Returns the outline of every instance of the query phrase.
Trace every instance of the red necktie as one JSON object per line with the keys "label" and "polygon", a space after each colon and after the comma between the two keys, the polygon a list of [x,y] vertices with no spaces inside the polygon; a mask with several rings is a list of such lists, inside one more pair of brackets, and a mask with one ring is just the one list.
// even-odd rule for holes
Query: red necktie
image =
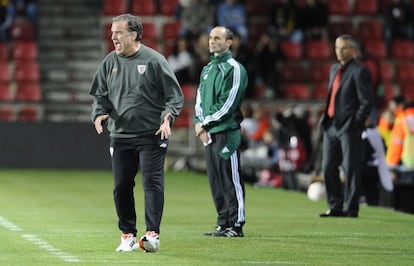
{"label": "red necktie", "polygon": [[327,113],[329,117],[333,117],[334,116],[335,108],[335,97],[337,93],[339,86],[341,78],[341,67],[337,72],[337,73],[333,82],[332,89],[329,102],[328,109]]}

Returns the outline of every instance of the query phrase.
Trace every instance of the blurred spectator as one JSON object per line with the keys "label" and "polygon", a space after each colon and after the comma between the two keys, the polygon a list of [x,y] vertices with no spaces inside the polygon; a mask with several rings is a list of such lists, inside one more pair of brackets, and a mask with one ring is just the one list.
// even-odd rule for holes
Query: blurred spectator
{"label": "blurred spectator", "polygon": [[413,9],[411,5],[410,1],[402,0],[391,0],[386,6],[384,14],[384,36],[386,40],[389,49],[391,46],[392,40],[399,38],[413,40],[414,35],[413,24]]}
{"label": "blurred spectator", "polygon": [[[271,127],[270,120],[266,110],[262,106],[258,105],[253,107],[253,119],[257,125],[252,127],[249,134],[246,129],[244,137],[245,137],[248,144],[246,149],[241,152],[241,165],[243,174],[245,177],[247,182],[256,183],[264,170],[269,173],[268,177],[270,177],[277,172],[278,150],[278,143],[276,138],[275,129]],[[270,182],[269,178],[266,178],[266,182]],[[256,130],[252,129],[256,126]],[[264,185],[263,181],[260,185]]]}
{"label": "blurred spectator", "polygon": [[196,39],[199,35],[204,33],[208,33],[213,24],[214,20],[214,5],[210,4],[209,0],[189,0],[181,3],[181,10],[179,13],[179,19],[181,23],[180,35],[189,39]]}
{"label": "blurred spectator", "polygon": [[309,147],[310,143],[310,127],[307,121],[307,116],[302,107],[296,106],[288,107],[281,113],[277,114],[276,118],[281,126],[277,138],[279,142],[279,159],[278,157],[279,166],[282,176],[282,185],[284,189],[298,190],[299,186],[297,177],[297,173],[303,171],[306,166],[312,149]]}
{"label": "blurred spectator", "polygon": [[259,105],[254,107],[253,118],[258,122],[257,129],[257,130],[252,133],[248,135],[248,139],[253,143],[259,143],[263,141],[264,134],[267,132],[270,126],[270,122],[271,122],[268,115],[268,111],[262,106]]}
{"label": "blurred spectator", "polygon": [[303,39],[303,32],[300,26],[299,10],[294,0],[279,0],[273,2],[270,7],[270,18],[269,25],[275,38],[279,41],[286,40],[300,43]]}
{"label": "blurred spectator", "polygon": [[373,118],[372,122],[373,121],[377,121],[378,114],[378,110],[381,106],[381,101],[378,97],[378,91],[380,87],[380,60],[375,58],[368,52],[367,52],[363,43],[358,41],[357,43],[357,47],[356,51],[355,58],[368,68],[370,72],[371,76],[374,99],[373,111],[370,113]]}
{"label": "blurred spectator", "polygon": [[391,137],[390,144],[388,148],[386,156],[386,160],[387,164],[391,167],[396,167],[400,165],[406,168],[414,168],[414,102],[409,102],[404,105],[403,111],[397,116],[391,133]]}
{"label": "blurred spectator", "polygon": [[382,113],[379,118],[379,122],[377,128],[381,136],[384,140],[386,148],[389,147],[391,136],[392,128],[393,128],[396,117],[402,113],[404,102],[404,98],[401,96],[394,96],[388,103],[387,109],[385,109]]}
{"label": "blurred spectator", "polygon": [[375,122],[368,118],[366,122],[366,127],[361,136],[363,140],[362,145],[362,160],[361,191],[361,195],[364,201],[369,205],[379,205],[381,192],[383,189],[389,192],[393,190],[393,184],[391,174],[387,167],[385,159],[385,144],[383,139],[375,127]]}
{"label": "blurred spectator", "polygon": [[16,11],[14,5],[8,0],[1,0],[0,3],[0,41],[5,42],[9,42],[10,40],[10,29],[14,21],[16,15]]}
{"label": "blurred spectator", "polygon": [[28,20],[35,26],[37,26],[38,19],[37,2],[36,0],[12,0],[15,7],[17,16],[20,16]]}
{"label": "blurred spectator", "polygon": [[190,48],[188,43],[186,39],[182,37],[180,37],[175,41],[172,53],[168,57],[167,59],[179,82],[181,84],[193,82],[195,81],[194,64],[194,59]]}
{"label": "blurred spectator", "polygon": [[300,24],[300,28],[304,29],[303,30],[305,40],[312,39],[327,39],[328,15],[328,11],[326,2],[319,0],[306,0],[303,7],[299,9],[300,14],[299,18]]}
{"label": "blurred spectator", "polygon": [[[208,33],[201,33],[195,41],[194,39],[194,46],[193,44],[194,49],[195,63],[195,70],[197,76],[197,73],[201,73],[203,66],[207,65],[207,64],[210,60],[209,44],[208,43],[209,37]],[[198,83],[198,78],[200,77],[197,77],[196,83]]]}
{"label": "blurred spectator", "polygon": [[246,15],[246,10],[244,4],[237,0],[225,0],[217,7],[217,12],[216,19],[217,25],[224,26],[239,34],[243,43],[243,44],[247,44],[248,40],[247,20]]}
{"label": "blurred spectator", "polygon": [[269,32],[264,32],[260,37],[254,49],[253,60],[255,68],[254,73],[255,78],[254,82],[256,86],[260,85],[264,85],[267,89],[266,90],[271,93],[271,97],[279,91],[279,77],[277,69],[277,63],[285,58],[281,50],[278,42],[273,38]]}
{"label": "blurred spectator", "polygon": [[240,125],[241,129],[242,141],[245,144],[241,145],[244,147],[240,150],[243,150],[251,146],[249,138],[249,136],[253,134],[257,130],[258,126],[258,122],[253,115],[253,108],[251,104],[249,103],[243,103],[241,109],[241,111],[243,115],[243,119]]}
{"label": "blurred spectator", "polygon": [[235,31],[234,36],[232,42],[231,50],[234,58],[238,61],[246,68],[248,75],[248,87],[246,92],[245,95],[246,98],[251,98],[251,93],[253,85],[254,75],[254,70],[256,67],[250,59],[251,59],[251,53],[247,46],[241,41],[241,36],[236,32]]}

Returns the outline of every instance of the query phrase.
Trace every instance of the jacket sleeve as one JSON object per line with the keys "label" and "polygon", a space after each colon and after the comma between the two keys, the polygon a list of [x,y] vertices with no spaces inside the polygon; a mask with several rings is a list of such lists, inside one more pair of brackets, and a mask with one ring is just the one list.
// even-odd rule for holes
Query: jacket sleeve
{"label": "jacket sleeve", "polygon": [[369,115],[373,106],[373,102],[374,100],[372,84],[371,76],[369,70],[365,67],[361,67],[361,71],[357,71],[356,79],[356,83],[358,87],[357,90],[359,101],[360,104],[355,116],[355,123],[362,127],[365,123],[365,121]]}
{"label": "jacket sleeve", "polygon": [[108,91],[105,73],[105,68],[103,63],[96,72],[92,82],[89,94],[93,96],[92,113],[92,121],[95,121],[96,117],[104,114],[108,114],[113,110],[112,105],[108,98]]}
{"label": "jacket sleeve", "polygon": [[159,73],[163,73],[157,77],[160,79],[161,85],[160,85],[163,89],[164,100],[165,104],[165,108],[160,117],[161,121],[163,121],[165,116],[170,112],[172,120],[171,123],[173,123],[175,119],[180,113],[184,103],[183,93],[174,73],[168,64],[166,59],[159,64]]}
{"label": "jacket sleeve", "polygon": [[235,112],[238,110],[240,103],[244,96],[244,94],[247,84],[247,76],[245,71],[243,67],[236,63],[233,66],[232,70],[228,71],[225,76],[221,85],[219,97],[215,105],[213,105],[205,116],[202,122],[203,127],[208,128],[220,123],[224,120],[228,119],[230,116],[234,116]]}

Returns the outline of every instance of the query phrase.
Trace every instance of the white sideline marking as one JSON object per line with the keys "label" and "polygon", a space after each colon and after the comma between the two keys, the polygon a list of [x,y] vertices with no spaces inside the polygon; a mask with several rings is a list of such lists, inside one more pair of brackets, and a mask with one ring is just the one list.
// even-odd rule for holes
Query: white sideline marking
{"label": "white sideline marking", "polygon": [[[33,243],[41,249],[42,249],[56,256],[66,262],[81,262],[78,258],[60,250],[54,247],[45,241],[41,239],[34,235],[26,234],[22,234],[21,237]],[[0,215],[0,225],[10,231],[22,231],[23,229],[21,228],[9,221],[7,219]]]}
{"label": "white sideline marking", "polygon": [[5,228],[9,230],[10,231],[22,231],[22,229],[16,225],[12,223],[0,215],[0,225]]}

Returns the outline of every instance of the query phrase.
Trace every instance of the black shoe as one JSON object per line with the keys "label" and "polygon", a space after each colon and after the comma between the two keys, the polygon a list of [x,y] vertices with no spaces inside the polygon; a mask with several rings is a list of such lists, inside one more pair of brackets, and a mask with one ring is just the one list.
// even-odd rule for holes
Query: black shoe
{"label": "black shoe", "polygon": [[345,217],[348,215],[342,211],[334,210],[328,210],[328,211],[319,215],[321,217]]}
{"label": "black shoe", "polygon": [[203,235],[208,236],[217,236],[223,234],[223,233],[226,229],[222,226],[217,226],[215,230],[213,231],[203,233]]}
{"label": "black shoe", "polygon": [[224,230],[213,235],[213,236],[220,237],[243,237],[244,235],[244,234],[241,227],[229,227]]}

